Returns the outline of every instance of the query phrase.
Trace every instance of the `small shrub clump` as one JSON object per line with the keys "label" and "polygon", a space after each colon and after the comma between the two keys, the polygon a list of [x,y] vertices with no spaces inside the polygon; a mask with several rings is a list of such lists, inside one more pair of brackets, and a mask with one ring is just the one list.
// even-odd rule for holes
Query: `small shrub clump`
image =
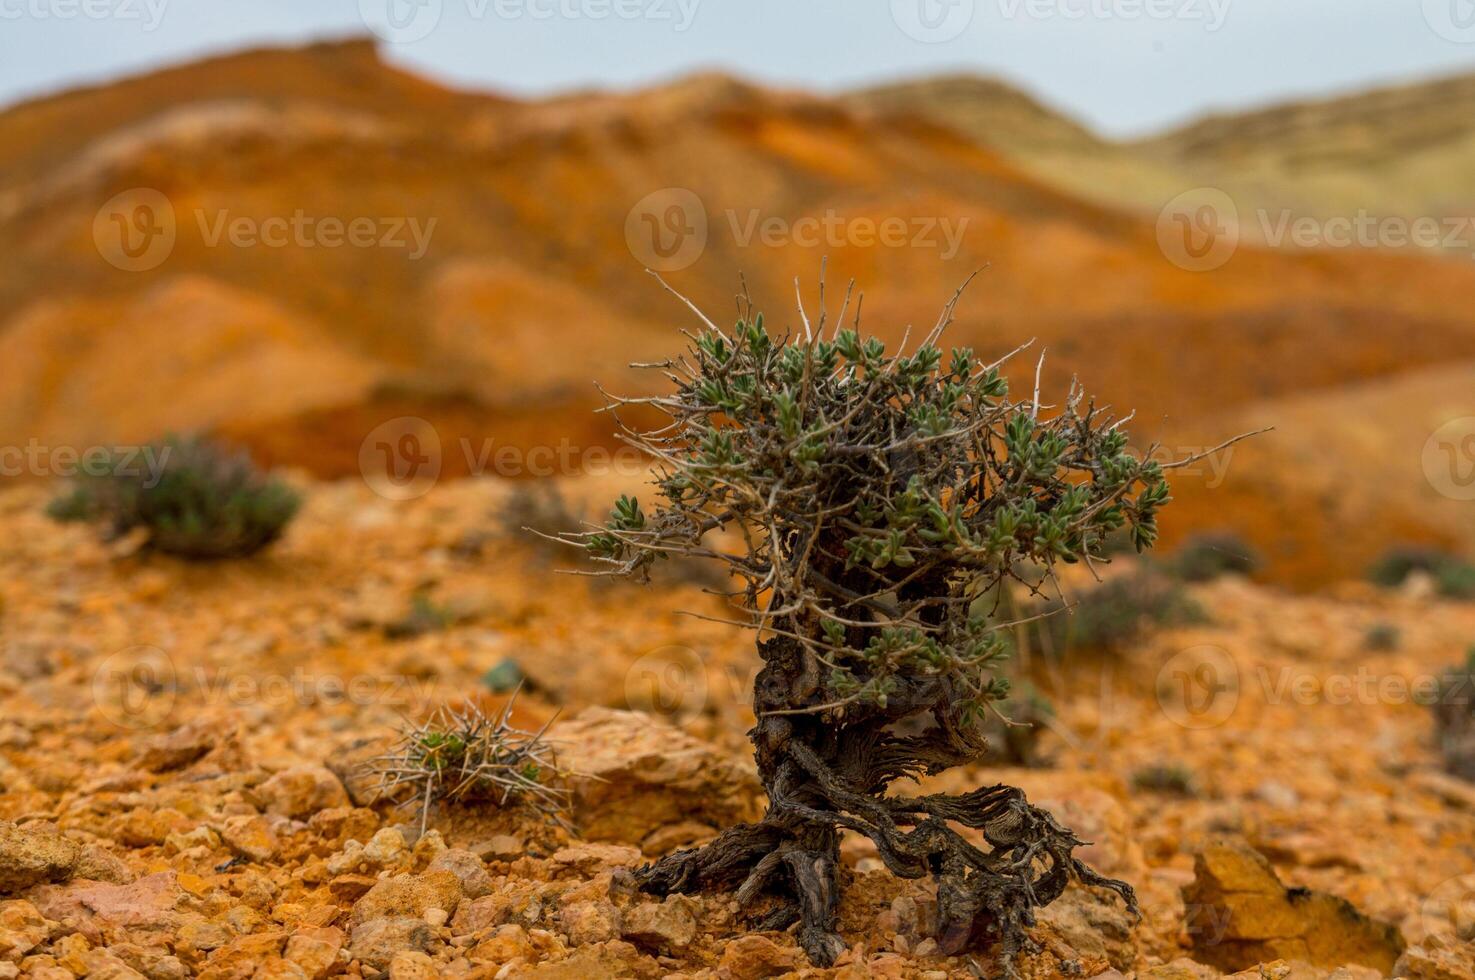
{"label": "small shrub clump", "polygon": [[[1079,649],[1107,652],[1123,652],[1154,629],[1201,624],[1208,620],[1207,614],[1179,583],[1150,569],[1140,569],[1117,575],[1082,593],[1065,614],[1048,617],[1038,622],[1038,630],[1047,638],[1046,649],[1059,654]],[[1066,603],[1058,601],[1049,606],[1054,612],[1066,609]]]}
{"label": "small shrub clump", "polygon": [[1193,798],[1199,795],[1197,781],[1191,770],[1180,764],[1164,764],[1144,767],[1135,771],[1132,776],[1132,784],[1134,788],[1143,791],[1187,798]]}
{"label": "small shrub clump", "polygon": [[1170,571],[1184,581],[1196,583],[1207,582],[1228,575],[1247,577],[1259,570],[1263,562],[1257,550],[1237,534],[1230,532],[1215,532],[1196,535],[1188,539],[1179,549],[1169,563]]}
{"label": "small shrub clump", "polygon": [[1404,546],[1388,550],[1369,568],[1368,579],[1382,588],[1395,588],[1401,585],[1414,573],[1424,573],[1433,579],[1437,593],[1447,598],[1460,599],[1475,599],[1475,566],[1459,557],[1435,548],[1419,546]]}
{"label": "small shrub clump", "polygon": [[441,707],[427,722],[403,728],[394,747],[367,765],[370,773],[377,776],[379,797],[405,807],[417,806],[422,835],[435,805],[454,802],[528,805],[547,819],[566,827],[561,814],[568,806],[568,792],[560,784],[563,777],[543,730],[529,733],[510,724],[516,692],[498,715],[489,716],[473,702],[459,708]]}
{"label": "small shrub clump", "polygon": [[1140,551],[1156,542],[1158,510],[1170,499],[1162,465],[1130,454],[1123,425],[1073,387],[1062,404],[1046,405],[1037,391],[1016,399],[998,361],[939,344],[957,296],[924,337],[893,349],[846,320],[849,291],[831,322],[820,285],[820,316],[775,336],[747,296],[740,298],[736,325],[724,330],[683,300],[702,322],[685,355],[657,365],[675,389],[651,398],[613,400],[614,411],[635,403],[668,415],[668,424],[648,432],[622,426],[625,436],[656,460],[656,505],[622,496],[601,529],[566,536],[613,573],[643,577],[658,563],[683,555],[717,562],[735,577],[727,596],[740,610],[734,621],[756,628],[763,667],[755,679],[752,741],[770,805],[762,821],[729,829],[706,846],[676,852],[635,873],[639,887],[656,895],[733,890],[746,916],[762,931],[798,926],[797,939],[814,965],[829,966],[847,946],[837,931],[841,876],[840,835],[868,836],[892,874],[937,881],[939,944],[949,953],[996,940],[1007,973],[1038,907],[1054,901],[1072,879],[1114,891],[1136,909],[1131,887],[1099,875],[1071,854],[1080,841],[1011,786],[993,786],[958,795],[891,795],[891,783],[979,761],[988,747],[980,728],[1009,689],[998,668],[1006,646],[1002,628],[971,612],[974,602],[1026,566],[1047,577],[1058,564],[1098,562],[1107,537],[1124,528]]}
{"label": "small shrub clump", "polygon": [[252,556],[278,539],[300,506],[299,496],[286,484],[257,470],[248,456],[203,439],[171,437],[151,448],[149,457],[158,461],[156,470],[142,466],[135,457],[110,459],[96,474],[78,476],[69,492],[51,502],[47,513],[58,521],[103,524],[105,536],[111,540],[141,528],[147,532],[146,547],[194,561]]}

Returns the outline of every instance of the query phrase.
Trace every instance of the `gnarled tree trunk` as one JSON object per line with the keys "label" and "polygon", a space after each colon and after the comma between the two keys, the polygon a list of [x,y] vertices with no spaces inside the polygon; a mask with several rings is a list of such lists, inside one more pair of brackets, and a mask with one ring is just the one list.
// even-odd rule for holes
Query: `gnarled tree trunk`
{"label": "gnarled tree trunk", "polygon": [[[734,827],[706,846],[678,851],[635,873],[640,887],[655,894],[733,891],[756,928],[767,930],[799,925],[798,940],[813,964],[828,967],[847,946],[836,930],[843,871],[839,859],[839,835],[846,830],[870,837],[889,871],[909,880],[932,875],[938,890],[938,940],[944,952],[953,953],[996,941],[1007,974],[1033,920],[1033,909],[1057,899],[1071,878],[1113,890],[1136,912],[1136,899],[1129,885],[1102,877],[1071,856],[1073,848],[1083,843],[1045,812],[1029,805],[1019,789],[998,785],[955,796],[887,797],[886,790],[896,778],[935,773],[979,758],[984,742],[954,714],[952,693],[939,678],[918,678],[881,705],[848,706],[843,719],[803,710],[820,686],[818,666],[797,641],[780,635],[759,645],[765,664],[755,684],[756,727],[750,732],[769,806],[761,822]],[[926,711],[930,722],[920,734],[898,734],[897,722]],[[971,844],[955,827],[980,829],[989,850]]]}

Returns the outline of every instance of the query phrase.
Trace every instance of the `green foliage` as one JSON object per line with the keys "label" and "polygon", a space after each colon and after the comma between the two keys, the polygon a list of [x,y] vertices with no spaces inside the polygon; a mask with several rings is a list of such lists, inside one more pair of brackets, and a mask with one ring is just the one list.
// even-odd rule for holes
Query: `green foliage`
{"label": "green foliage", "polygon": [[1176,576],[1187,582],[1207,582],[1225,575],[1250,576],[1260,569],[1263,560],[1255,548],[1234,532],[1213,532],[1193,536],[1182,545],[1170,561],[1169,568]]}
{"label": "green foliage", "polygon": [[1128,453],[1128,434],[1073,387],[1062,406],[1012,400],[1000,363],[983,363],[971,350],[938,346],[951,304],[933,331],[908,351],[892,349],[854,328],[826,330],[824,319],[801,335],[772,336],[750,303],[729,331],[708,323],[685,356],[662,366],[677,386],[674,394],[625,402],[650,405],[670,416],[671,423],[653,432],[625,432],[659,462],[655,506],[621,497],[601,532],[570,536],[616,573],[643,576],[656,563],[678,554],[718,560],[743,582],[732,596],[763,628],[798,640],[822,668],[820,684],[803,708],[828,711],[853,705],[884,709],[898,696],[911,698],[920,686],[951,691],[950,704],[975,717],[1008,689],[995,670],[1006,649],[998,626],[968,611],[972,602],[1028,562],[1045,577],[1056,564],[1102,559],[1107,537],[1124,530],[1140,552],[1156,542],[1158,510],[1171,498],[1161,465]]}
{"label": "green foliage", "polygon": [[443,802],[490,803],[498,806],[527,805],[553,822],[564,824],[560,814],[568,805],[568,793],[561,785],[563,775],[543,732],[522,731],[509,723],[516,695],[493,717],[473,703],[454,709],[443,706],[423,724],[405,726],[391,750],[367,764],[368,773],[379,776],[379,796],[402,805],[419,807],[422,831],[434,806]]}
{"label": "green foliage", "polygon": [[1387,551],[1369,568],[1368,577],[1373,583],[1385,588],[1396,588],[1415,572],[1427,574],[1433,578],[1437,592],[1444,597],[1458,599],[1475,599],[1475,566],[1455,555],[1433,548],[1421,546],[1400,546]]}
{"label": "green foliage", "polygon": [[419,591],[412,597],[409,611],[400,619],[390,623],[385,628],[385,635],[392,639],[406,639],[444,630],[455,624],[460,618],[454,610],[436,603],[427,592]]}
{"label": "green foliage", "polygon": [[1139,790],[1189,798],[1199,796],[1197,781],[1191,770],[1180,764],[1163,764],[1144,767],[1135,771],[1132,776],[1132,786]]}
{"label": "green foliage", "polygon": [[160,551],[188,559],[207,560],[250,556],[278,539],[300,505],[299,496],[284,483],[259,472],[247,456],[199,438],[169,437],[144,456],[159,461],[156,471],[143,464],[138,456],[112,458],[94,475],[79,475],[69,492],[53,501],[47,511],[55,520],[103,523],[109,537],[121,536],[141,527],[147,531],[147,545]]}
{"label": "green foliage", "polygon": [[[1058,652],[1079,649],[1121,652],[1155,629],[1205,623],[1208,615],[1178,582],[1147,569],[1140,569],[1111,577],[1095,587],[1078,594],[1068,613],[1041,621],[1041,628],[1049,633],[1046,649]],[[1057,602],[1053,608],[1063,608]]]}

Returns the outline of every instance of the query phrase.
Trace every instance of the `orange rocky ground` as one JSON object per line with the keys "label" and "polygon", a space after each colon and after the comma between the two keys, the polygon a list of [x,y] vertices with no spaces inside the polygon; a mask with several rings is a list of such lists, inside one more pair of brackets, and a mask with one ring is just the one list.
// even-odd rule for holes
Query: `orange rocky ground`
{"label": "orange rocky ground", "polygon": [[[732,628],[673,614],[679,608],[717,612],[715,600],[679,581],[645,590],[556,575],[544,553],[499,531],[508,485],[474,480],[442,485],[415,502],[388,503],[357,482],[305,483],[307,506],[282,543],[256,560],[201,568],[142,554],[45,519],[41,487],[11,488],[1,495],[0,618],[0,976],[69,977],[692,977],[970,977],[972,962],[936,955],[926,886],[890,878],[862,842],[847,841],[842,931],[852,948],[832,971],[806,968],[790,935],[744,933],[726,896],[655,901],[626,890],[619,869],[707,836],[760,804],[744,737],[752,639]],[[1093,843],[1084,853],[1098,869],[1136,884],[1145,915],[1136,925],[1106,899],[1077,888],[1042,913],[1022,968],[1028,977],[1374,977],[1391,973],[1442,980],[1474,976],[1475,788],[1441,774],[1420,683],[1461,656],[1475,630],[1475,606],[1357,587],[1301,598],[1232,579],[1194,589],[1213,623],[1157,633],[1120,658],[1072,661],[1066,674],[1038,677],[1059,713],[1044,741],[1050,767],[948,772],[938,788],[1009,781]],[[573,777],[575,837],[515,809],[446,807],[420,838],[409,814],[378,804],[350,765],[406,717],[476,694],[484,671],[513,657],[530,679],[516,716],[530,726],[560,712],[553,734]],[[447,614],[446,628],[399,639],[395,628],[422,593]],[[1147,766],[1183,767],[1188,795],[1132,787]],[[1393,650],[1370,651],[1365,636],[1378,623],[1398,627]]]}

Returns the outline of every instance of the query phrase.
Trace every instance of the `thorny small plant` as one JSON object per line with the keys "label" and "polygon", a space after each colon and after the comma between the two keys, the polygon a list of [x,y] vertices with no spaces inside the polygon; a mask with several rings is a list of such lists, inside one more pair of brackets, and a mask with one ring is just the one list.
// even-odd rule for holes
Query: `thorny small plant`
{"label": "thorny small plant", "polygon": [[[1130,886],[1098,876],[1070,853],[1081,842],[1011,787],[997,786],[958,796],[888,796],[888,785],[978,760],[987,746],[979,725],[1009,689],[998,669],[1008,626],[970,608],[1010,578],[1036,594],[1053,584],[1056,564],[1102,562],[1108,536],[1125,529],[1139,551],[1156,542],[1158,511],[1170,498],[1163,465],[1130,453],[1124,425],[1073,385],[1063,405],[1042,402],[1037,365],[1033,394],[1015,400],[1000,360],[939,345],[962,289],[917,345],[890,350],[848,317],[851,289],[831,321],[821,280],[817,321],[799,306],[800,328],[775,336],[746,294],[739,298],[735,327],[724,330],[677,294],[702,323],[685,355],[655,364],[675,390],[645,399],[609,398],[611,412],[636,404],[665,414],[669,423],[650,432],[619,425],[625,439],[655,459],[656,507],[622,496],[604,526],[563,536],[615,574],[644,578],[655,563],[678,557],[709,559],[735,576],[725,595],[741,612],[729,622],[757,629],[763,667],[755,682],[753,742],[770,807],[762,822],[732,828],[706,847],[680,851],[636,873],[640,887],[657,894],[731,889],[761,930],[799,924],[799,942],[815,965],[830,965],[847,945],[837,933],[841,832],[867,835],[893,874],[937,879],[941,944],[947,952],[998,939],[1007,973],[1038,907],[1054,900],[1072,878],[1114,890],[1136,909]],[[953,824],[982,830],[990,851],[968,840]]]}
{"label": "thorny small plant", "polygon": [[562,815],[568,806],[569,794],[559,783],[569,774],[559,769],[553,748],[545,739],[548,725],[536,732],[523,731],[510,723],[516,692],[496,716],[490,716],[472,702],[460,708],[442,707],[424,723],[406,725],[392,749],[368,763],[369,772],[378,776],[378,796],[403,807],[418,806],[420,831],[423,835],[434,807],[442,803],[490,803],[501,807],[514,803],[528,806],[553,823],[570,830]]}

